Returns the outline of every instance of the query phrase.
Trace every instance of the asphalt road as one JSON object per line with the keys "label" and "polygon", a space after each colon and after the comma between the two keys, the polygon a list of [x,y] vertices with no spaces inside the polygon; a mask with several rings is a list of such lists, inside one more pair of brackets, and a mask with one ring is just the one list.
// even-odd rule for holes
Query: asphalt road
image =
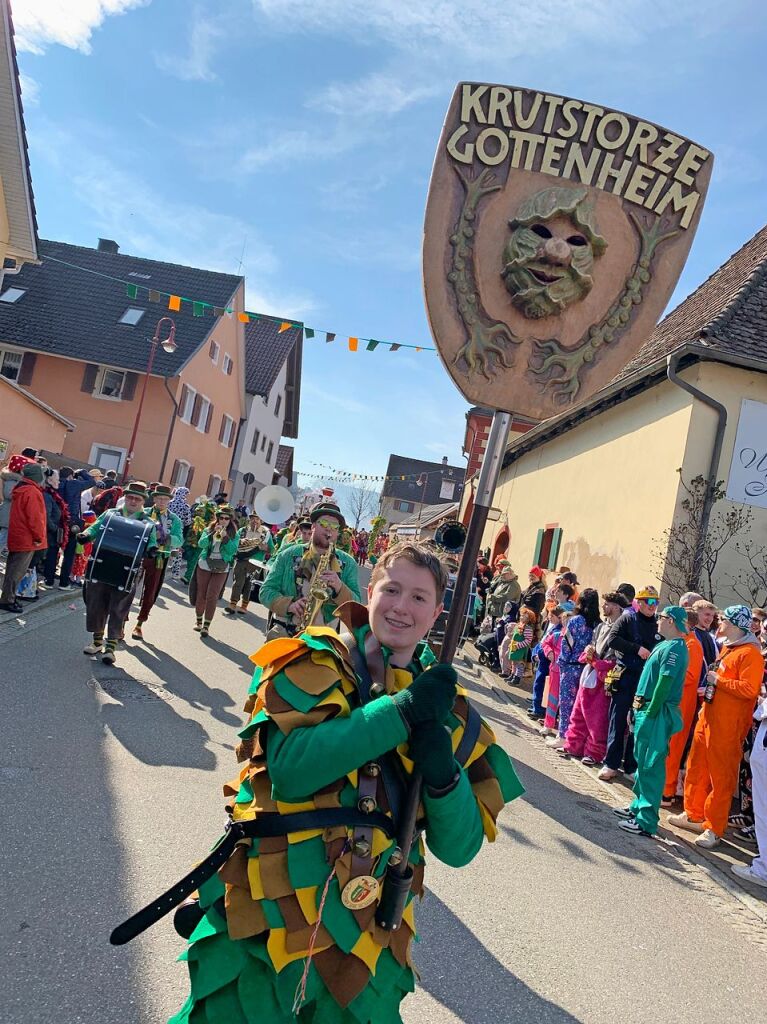
{"label": "asphalt road", "polygon": [[[3,911],[0,932],[0,1022],[15,1024],[163,1024],[186,997],[186,966],[173,962],[184,946],[167,919],[125,948],[108,946],[110,928],[174,881],[207,851],[223,825],[221,784],[237,772],[232,749],[251,672],[247,658],[263,640],[261,615],[231,621],[219,613],[206,643],[192,629],[194,617],[181,591],[167,586],[145,629],[146,643],[129,643],[112,668],[84,656],[84,614],[79,600],[50,607],[0,635],[3,742],[0,754],[4,823],[0,862]],[[621,833],[610,810],[626,795],[605,789],[582,769],[547,750],[505,698],[471,673],[466,678],[479,706],[514,759],[528,793],[502,814],[498,842],[485,848],[470,868],[456,871],[430,860],[416,956],[421,976],[419,991],[404,1005],[405,1024],[495,1024],[509,1021],[598,1024],[763,1019],[767,905],[719,883],[719,874],[682,844],[635,838]]]}

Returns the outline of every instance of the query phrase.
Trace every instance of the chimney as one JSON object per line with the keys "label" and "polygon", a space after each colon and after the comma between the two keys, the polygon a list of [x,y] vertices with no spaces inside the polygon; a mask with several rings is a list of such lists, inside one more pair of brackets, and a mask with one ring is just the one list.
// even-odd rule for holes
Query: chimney
{"label": "chimney", "polygon": [[448,464],[448,458],[447,456],[443,456],[442,459],[442,465],[445,466]]}
{"label": "chimney", "polygon": [[103,252],[113,253],[115,254],[119,252],[119,247],[118,243],[111,239],[99,238],[98,241],[97,250]]}

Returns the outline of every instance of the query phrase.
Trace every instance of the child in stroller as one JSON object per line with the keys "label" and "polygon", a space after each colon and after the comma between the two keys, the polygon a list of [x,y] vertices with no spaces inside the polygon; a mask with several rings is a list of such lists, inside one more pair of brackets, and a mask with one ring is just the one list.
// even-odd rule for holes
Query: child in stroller
{"label": "child in stroller", "polygon": [[490,616],[486,616],[483,620],[480,627],[480,634],[476,642],[476,646],[479,651],[479,663],[488,666],[493,671],[499,672],[501,667],[499,654],[500,646],[506,634],[506,626],[518,620],[519,606],[515,602],[507,601],[504,605],[504,615],[494,621]]}

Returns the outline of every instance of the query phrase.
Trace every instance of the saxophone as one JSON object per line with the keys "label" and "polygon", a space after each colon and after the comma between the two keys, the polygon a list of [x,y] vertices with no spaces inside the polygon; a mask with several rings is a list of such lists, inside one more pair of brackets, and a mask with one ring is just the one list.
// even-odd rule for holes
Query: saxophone
{"label": "saxophone", "polygon": [[332,595],[332,591],[327,583],[321,579],[322,574],[328,571],[332,563],[335,553],[335,548],[332,544],[325,553],[321,555],[309,584],[309,588],[305,610],[298,627],[298,633],[305,631],[309,626],[313,625],[317,615],[321,613],[322,607]]}

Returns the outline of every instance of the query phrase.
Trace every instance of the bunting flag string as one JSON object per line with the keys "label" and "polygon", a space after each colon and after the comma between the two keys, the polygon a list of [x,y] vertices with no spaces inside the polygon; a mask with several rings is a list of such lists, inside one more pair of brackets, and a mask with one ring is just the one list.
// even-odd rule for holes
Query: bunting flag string
{"label": "bunting flag string", "polygon": [[361,481],[377,482],[398,481],[415,481],[423,484],[426,478],[444,475],[444,469],[453,467],[442,467],[438,469],[403,475],[396,474],[390,475],[379,475],[358,473],[317,462],[306,460],[310,465],[316,467],[314,471],[300,471],[294,470],[295,474],[316,478],[331,479],[337,482],[347,483]]}
{"label": "bunting flag string", "polygon": [[[305,326],[303,322],[247,310],[240,312],[231,307],[221,307],[201,299],[165,292],[116,277],[51,256],[45,255],[41,258],[123,285],[128,299],[139,300],[145,292],[150,303],[165,303],[170,311],[179,312],[190,306],[193,317],[203,317],[209,315],[219,318],[225,315],[244,324],[261,320],[279,324],[278,333],[293,329],[302,330],[305,338],[309,340],[324,334],[326,343],[332,343],[338,337],[337,333]],[[364,352],[372,352],[384,346],[392,353],[405,349],[421,352],[437,352],[436,347],[430,346],[387,342],[376,339],[352,335],[347,335],[347,347],[350,352],[358,352],[362,342]]]}

